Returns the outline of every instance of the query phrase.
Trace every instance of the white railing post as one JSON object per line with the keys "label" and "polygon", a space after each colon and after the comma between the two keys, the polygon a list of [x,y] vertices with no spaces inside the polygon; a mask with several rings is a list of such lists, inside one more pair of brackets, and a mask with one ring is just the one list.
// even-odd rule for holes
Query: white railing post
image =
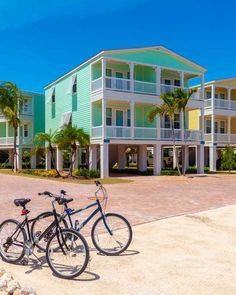
{"label": "white railing post", "polygon": [[102,60],[102,89],[106,88],[105,87],[106,72],[106,63],[107,61],[104,57]]}
{"label": "white railing post", "polygon": [[211,107],[212,111],[211,120],[211,140],[212,144],[214,144],[214,140],[215,136],[214,137],[215,129],[214,131],[215,127],[215,114],[214,116],[215,108],[215,86],[216,85],[212,84],[211,89]]}
{"label": "white railing post", "polygon": [[161,138],[161,119],[160,115],[157,115],[156,118],[156,127],[157,131],[156,129],[157,133],[157,139],[160,140]]}
{"label": "white railing post", "polygon": [[102,135],[103,141],[106,137],[106,101],[103,97],[102,102]]}
{"label": "white railing post", "polygon": [[132,140],[135,136],[135,132],[134,128],[135,122],[135,104],[132,100],[130,103],[130,119],[131,135]]}
{"label": "white railing post", "polygon": [[231,109],[231,88],[227,88],[227,95],[228,105],[228,109]]}
{"label": "white railing post", "polygon": [[158,67],[156,67],[156,94],[159,95],[161,94],[161,69],[158,65]]}
{"label": "white railing post", "polygon": [[204,101],[205,97],[204,93],[205,95],[204,90],[204,74],[202,74],[201,77],[201,92],[200,99]]}
{"label": "white railing post", "polygon": [[184,86],[184,73],[182,70],[180,73],[180,87],[183,88],[184,88],[185,84]]}
{"label": "white railing post", "polygon": [[130,63],[129,65],[130,69],[130,90],[133,94],[134,90],[134,63]]}
{"label": "white railing post", "polygon": [[228,116],[227,119],[227,126],[228,138],[228,142],[230,145],[231,139],[231,116]]}
{"label": "white railing post", "polygon": [[201,134],[200,139],[201,141],[204,140],[204,132],[205,128],[204,123],[205,125],[204,116],[204,108],[205,107],[201,108],[200,112],[201,122],[199,130],[200,130]]}
{"label": "white railing post", "polygon": [[181,135],[181,140],[184,141],[185,126],[184,125],[184,113],[182,110],[180,113],[180,121]]}

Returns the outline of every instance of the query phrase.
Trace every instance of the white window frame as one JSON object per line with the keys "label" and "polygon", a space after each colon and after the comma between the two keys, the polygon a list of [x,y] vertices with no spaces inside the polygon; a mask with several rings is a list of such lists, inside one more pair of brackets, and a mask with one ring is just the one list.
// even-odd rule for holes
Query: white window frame
{"label": "white window frame", "polygon": [[28,98],[24,98],[23,110],[26,114],[29,110],[29,99]]}
{"label": "white window frame", "polygon": [[[23,127],[23,136],[24,138],[28,138],[29,136],[29,125],[28,124],[24,124]],[[28,135],[25,135],[26,134]]]}

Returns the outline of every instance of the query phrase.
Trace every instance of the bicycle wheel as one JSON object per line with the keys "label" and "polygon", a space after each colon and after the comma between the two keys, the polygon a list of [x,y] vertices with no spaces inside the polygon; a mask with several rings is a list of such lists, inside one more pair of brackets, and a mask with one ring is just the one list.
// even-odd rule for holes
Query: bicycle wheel
{"label": "bicycle wheel", "polygon": [[25,247],[24,249],[25,242],[27,239],[26,234],[24,229],[20,227],[20,223],[17,221],[13,219],[8,219],[10,220],[5,220],[0,226],[0,254],[2,258],[5,262],[12,263],[16,263],[20,261],[24,257],[25,251]]}
{"label": "bicycle wheel", "polygon": [[47,261],[49,266],[56,275],[62,278],[69,279],[74,278],[78,276],[84,271],[87,266],[89,259],[89,250],[88,245],[86,241],[81,234],[76,231],[72,229],[59,229],[50,239],[47,244],[46,255]]}
{"label": "bicycle wheel", "polygon": [[[32,224],[31,231],[31,235],[36,238],[36,245],[41,251],[46,252],[46,250],[47,244],[50,238],[55,232],[56,226],[54,222],[55,220],[53,213],[54,212],[45,212],[40,214]],[[68,228],[67,222],[66,222],[64,218],[63,218],[60,224],[61,228]],[[61,214],[57,214],[59,220]],[[49,226],[52,225],[51,227]]]}
{"label": "bicycle wheel", "polygon": [[106,224],[104,222],[103,217],[100,217],[94,224],[92,228],[91,236],[93,243],[97,250],[104,254],[109,256],[118,255],[125,251],[129,246],[132,240],[132,229],[128,221],[122,216],[118,214],[112,213],[108,213],[104,215]]}

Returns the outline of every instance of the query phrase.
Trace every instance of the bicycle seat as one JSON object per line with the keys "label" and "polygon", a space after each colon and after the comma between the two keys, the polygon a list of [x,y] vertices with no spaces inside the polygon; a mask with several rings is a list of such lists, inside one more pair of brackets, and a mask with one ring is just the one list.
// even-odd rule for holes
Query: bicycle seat
{"label": "bicycle seat", "polygon": [[59,202],[57,203],[61,205],[66,204],[73,201],[73,198],[60,198],[56,201]]}
{"label": "bicycle seat", "polygon": [[20,199],[16,199],[15,198],[14,203],[17,207],[20,206],[24,207],[25,205],[31,201],[31,199],[28,199],[22,198]]}

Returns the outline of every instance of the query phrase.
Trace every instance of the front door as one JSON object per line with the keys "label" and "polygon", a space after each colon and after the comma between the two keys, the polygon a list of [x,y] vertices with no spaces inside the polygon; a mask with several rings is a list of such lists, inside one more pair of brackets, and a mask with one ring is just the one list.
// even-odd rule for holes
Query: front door
{"label": "front door", "polygon": [[123,111],[121,110],[116,110],[116,123],[117,129],[116,136],[118,137],[122,137],[123,131],[124,115]]}

